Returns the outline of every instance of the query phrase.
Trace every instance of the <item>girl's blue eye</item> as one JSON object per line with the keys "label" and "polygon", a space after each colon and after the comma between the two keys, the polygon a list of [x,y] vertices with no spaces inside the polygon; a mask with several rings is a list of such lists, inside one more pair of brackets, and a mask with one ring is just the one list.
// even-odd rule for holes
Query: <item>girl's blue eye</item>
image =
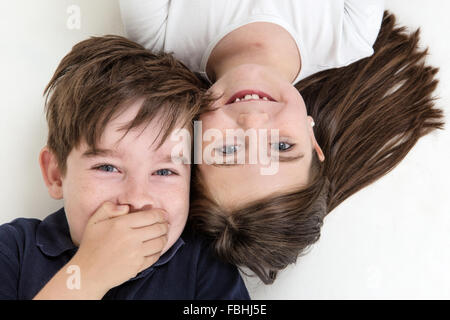
{"label": "girl's blue eye", "polygon": [[174,172],[168,169],[161,169],[156,171],[156,175],[164,176],[168,176],[176,174]]}
{"label": "girl's blue eye", "polygon": [[217,149],[224,155],[233,154],[237,152],[239,150],[239,146],[237,145],[232,145],[228,146],[222,146],[224,147]]}
{"label": "girl's blue eye", "polygon": [[275,144],[279,151],[286,151],[292,148],[293,146],[293,145],[286,142],[280,142],[276,144]]}
{"label": "girl's blue eye", "polygon": [[109,165],[101,165],[95,168],[101,171],[108,172],[118,172],[117,168],[113,167],[115,166]]}

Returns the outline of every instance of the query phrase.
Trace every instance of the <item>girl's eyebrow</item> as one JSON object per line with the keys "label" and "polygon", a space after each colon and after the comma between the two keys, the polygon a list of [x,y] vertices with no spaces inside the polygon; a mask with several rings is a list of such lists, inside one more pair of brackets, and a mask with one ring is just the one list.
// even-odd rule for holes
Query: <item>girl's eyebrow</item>
{"label": "girl's eyebrow", "polygon": [[294,156],[285,156],[279,155],[279,162],[293,162],[302,159],[304,156],[303,152],[302,154],[301,154]]}
{"label": "girl's eyebrow", "polygon": [[[301,160],[304,156],[304,154],[300,154],[295,156],[290,156],[280,155],[278,160],[279,160],[280,163],[288,163],[297,161]],[[216,167],[225,168],[230,168],[240,166],[246,165],[244,164],[232,164],[234,163],[229,164],[225,163],[221,164],[213,163],[212,165]]]}

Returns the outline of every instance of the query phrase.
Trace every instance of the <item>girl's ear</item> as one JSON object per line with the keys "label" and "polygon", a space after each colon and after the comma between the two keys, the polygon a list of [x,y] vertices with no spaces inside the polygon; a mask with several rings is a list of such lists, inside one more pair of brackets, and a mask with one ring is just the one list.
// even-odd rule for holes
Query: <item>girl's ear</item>
{"label": "girl's ear", "polygon": [[309,127],[310,132],[311,140],[314,149],[317,153],[319,159],[322,163],[325,159],[325,157],[323,152],[321,148],[317,142],[315,138],[313,127],[315,126],[314,121],[312,117],[308,116],[308,122],[310,125],[310,129]]}
{"label": "girl's ear", "polygon": [[62,183],[62,175],[55,155],[51,152],[46,145],[41,151],[39,155],[39,162],[41,170],[42,175],[45,183],[48,189],[49,195],[53,198],[58,200],[63,198]]}

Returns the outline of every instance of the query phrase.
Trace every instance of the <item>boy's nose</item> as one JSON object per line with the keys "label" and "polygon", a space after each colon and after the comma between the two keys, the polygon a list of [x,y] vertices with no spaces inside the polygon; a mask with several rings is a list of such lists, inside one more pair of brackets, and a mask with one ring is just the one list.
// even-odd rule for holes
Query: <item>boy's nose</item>
{"label": "boy's nose", "polygon": [[130,213],[136,211],[140,211],[150,209],[156,206],[155,200],[151,193],[149,189],[148,183],[139,182],[131,178],[125,185],[124,189],[119,196],[119,203],[123,205],[128,205],[130,208]]}

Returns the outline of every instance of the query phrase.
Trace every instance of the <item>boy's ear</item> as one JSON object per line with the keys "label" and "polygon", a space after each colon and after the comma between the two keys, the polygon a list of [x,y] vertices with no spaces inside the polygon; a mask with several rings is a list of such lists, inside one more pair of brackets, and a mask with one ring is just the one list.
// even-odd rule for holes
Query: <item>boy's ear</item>
{"label": "boy's ear", "polygon": [[41,151],[39,155],[39,162],[41,170],[42,175],[45,183],[48,189],[49,195],[53,198],[58,200],[63,198],[62,183],[62,175],[55,155],[45,146]]}

